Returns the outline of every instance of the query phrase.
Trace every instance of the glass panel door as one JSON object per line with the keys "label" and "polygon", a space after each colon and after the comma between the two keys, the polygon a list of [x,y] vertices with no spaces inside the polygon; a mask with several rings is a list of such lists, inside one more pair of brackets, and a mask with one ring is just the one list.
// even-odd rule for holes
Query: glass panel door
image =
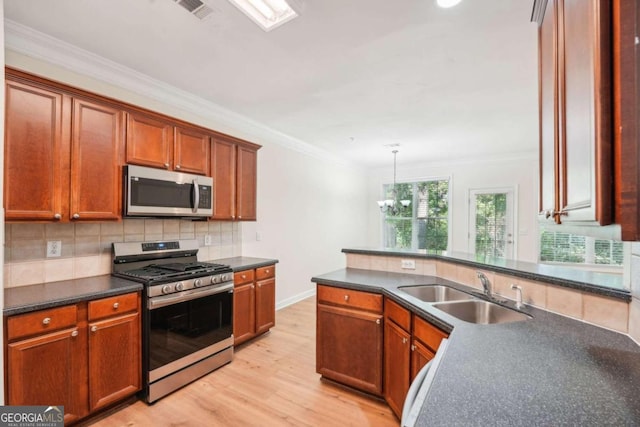
{"label": "glass panel door", "polygon": [[471,190],[470,195],[470,221],[469,244],[470,252],[481,258],[493,258],[512,259],[514,254],[514,245],[513,194],[513,190]]}

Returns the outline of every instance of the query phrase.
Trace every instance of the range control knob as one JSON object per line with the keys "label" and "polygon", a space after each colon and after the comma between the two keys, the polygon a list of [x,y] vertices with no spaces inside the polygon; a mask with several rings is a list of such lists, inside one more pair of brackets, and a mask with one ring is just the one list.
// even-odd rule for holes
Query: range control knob
{"label": "range control knob", "polygon": [[172,287],[169,285],[164,285],[161,290],[163,294],[167,294],[171,292],[172,291]]}
{"label": "range control knob", "polygon": [[215,284],[220,283],[220,276],[218,275],[212,277],[212,284],[213,282]]}
{"label": "range control knob", "polygon": [[225,274],[223,275],[222,276],[222,281],[230,281],[231,279],[231,275],[229,274]]}
{"label": "range control knob", "polygon": [[175,285],[176,292],[177,291],[183,291],[184,289],[184,284],[181,282],[180,282]]}

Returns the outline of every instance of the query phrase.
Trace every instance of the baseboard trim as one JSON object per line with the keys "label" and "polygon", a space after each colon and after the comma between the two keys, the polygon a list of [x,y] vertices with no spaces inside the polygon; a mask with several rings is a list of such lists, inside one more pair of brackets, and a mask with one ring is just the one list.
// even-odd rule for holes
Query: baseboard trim
{"label": "baseboard trim", "polygon": [[315,295],[316,291],[315,286],[314,288],[296,295],[294,296],[278,302],[276,305],[276,311],[286,307],[294,304],[307,298]]}

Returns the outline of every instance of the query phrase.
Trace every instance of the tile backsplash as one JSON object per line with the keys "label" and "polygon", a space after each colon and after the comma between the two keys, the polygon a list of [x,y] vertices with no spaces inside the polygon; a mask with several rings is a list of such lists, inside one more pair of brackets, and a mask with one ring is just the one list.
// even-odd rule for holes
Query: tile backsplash
{"label": "tile backsplash", "polygon": [[[205,222],[174,219],[127,219],[119,222],[48,224],[20,223],[5,224],[5,253],[4,278],[5,287],[19,286],[38,283],[107,274],[111,273],[112,243],[117,242],[158,240],[167,239],[197,239],[200,247],[198,257],[201,261],[242,255],[240,223],[215,221]],[[61,257],[46,258],[47,241],[61,241]],[[205,238],[208,234],[211,239],[211,246],[205,246]]]}

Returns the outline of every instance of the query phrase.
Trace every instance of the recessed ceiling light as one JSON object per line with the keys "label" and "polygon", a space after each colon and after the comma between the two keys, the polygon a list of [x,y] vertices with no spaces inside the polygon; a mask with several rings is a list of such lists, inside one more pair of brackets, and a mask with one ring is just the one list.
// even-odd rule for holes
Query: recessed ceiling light
{"label": "recessed ceiling light", "polygon": [[439,6],[443,8],[449,8],[454,6],[461,2],[461,0],[437,0],[438,7]]}
{"label": "recessed ceiling light", "polygon": [[298,15],[285,0],[228,0],[265,31],[269,31],[298,16]]}

